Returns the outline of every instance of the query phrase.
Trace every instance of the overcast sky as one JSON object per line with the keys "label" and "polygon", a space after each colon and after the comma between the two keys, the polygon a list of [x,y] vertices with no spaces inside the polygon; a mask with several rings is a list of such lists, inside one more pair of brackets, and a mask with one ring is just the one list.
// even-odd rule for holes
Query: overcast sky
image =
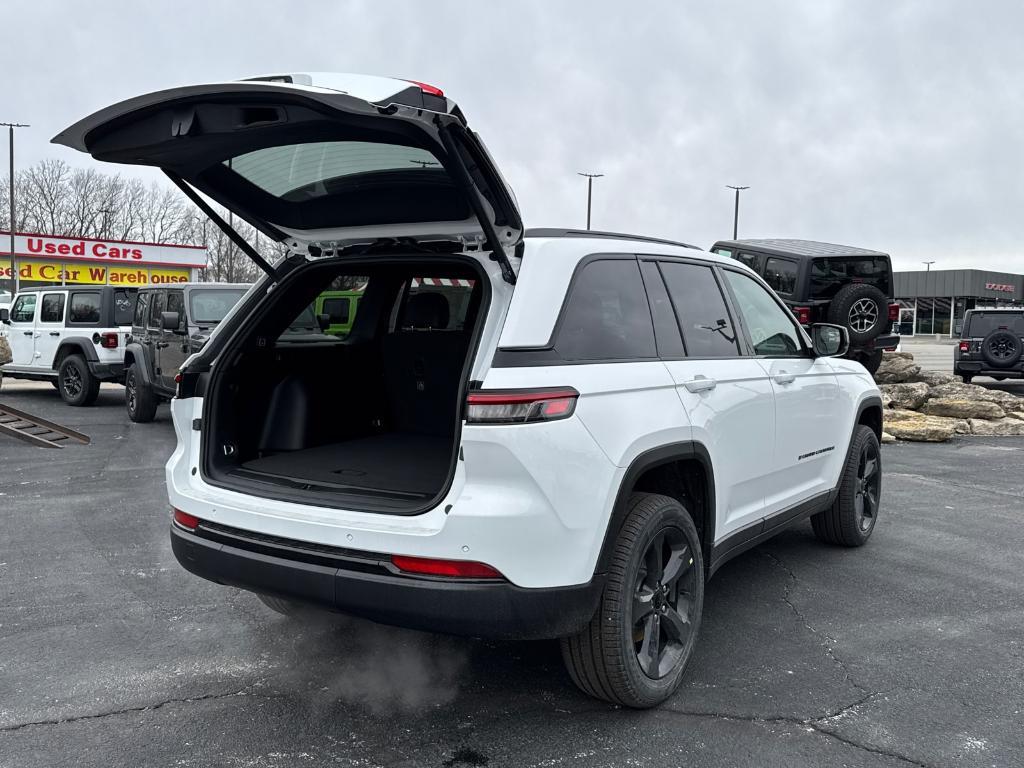
{"label": "overcast sky", "polygon": [[[577,170],[604,173],[594,187],[593,227],[681,239],[705,247],[732,234],[732,193],[725,184],[751,185],[741,202],[740,237],[806,237],[890,251],[898,268],[919,268],[921,260],[936,260],[935,269],[968,266],[1024,272],[1024,44],[1024,4],[1017,2],[864,1],[708,2],[420,2],[266,1],[206,2],[8,2],[4,2],[0,119],[32,123],[18,133],[18,167],[52,156],[83,166],[95,160],[47,142],[54,134],[87,113],[129,96],[180,84],[231,79],[271,72],[334,70],[399,76],[436,84],[460,104],[515,189],[527,226],[585,226],[586,187]],[[120,170],[154,178],[154,173],[126,167]]]}

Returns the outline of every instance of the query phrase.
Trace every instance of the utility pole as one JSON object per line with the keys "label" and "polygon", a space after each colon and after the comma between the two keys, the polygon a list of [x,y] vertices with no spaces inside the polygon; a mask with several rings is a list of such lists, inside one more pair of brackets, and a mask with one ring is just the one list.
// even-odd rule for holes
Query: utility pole
{"label": "utility pole", "polygon": [[923,261],[922,263],[926,265],[926,272],[930,272],[930,266],[935,263],[934,259],[933,261]]}
{"label": "utility pole", "polygon": [[15,230],[16,226],[15,215],[15,196],[14,155],[14,128],[29,127],[28,124],[22,124],[11,122],[0,122],[0,126],[7,126],[9,130],[9,179],[10,245],[11,290],[12,298],[17,293],[18,283],[18,276],[16,268],[15,250]]}
{"label": "utility pole", "polygon": [[589,232],[591,228],[591,216],[592,194],[592,187],[593,179],[602,177],[605,174],[596,174],[579,172],[578,175],[586,177],[588,181],[587,192],[587,209],[586,228]]}
{"label": "utility pole", "polygon": [[738,215],[739,209],[740,191],[751,188],[748,186],[740,186],[726,185],[726,187],[735,190],[734,222],[733,238],[735,241],[738,237]]}

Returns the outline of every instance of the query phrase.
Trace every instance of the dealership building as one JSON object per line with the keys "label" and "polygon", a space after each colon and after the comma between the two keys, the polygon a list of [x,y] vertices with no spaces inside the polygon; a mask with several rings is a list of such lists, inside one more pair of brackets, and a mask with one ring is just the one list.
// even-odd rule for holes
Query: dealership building
{"label": "dealership building", "polygon": [[1018,306],[1024,308],[1024,275],[971,269],[894,272],[894,294],[901,307],[898,331],[901,335],[909,336],[918,334],[957,337],[960,333],[964,314],[968,309]]}
{"label": "dealership building", "polygon": [[[15,236],[15,267],[20,287],[37,287],[88,284],[93,285],[119,285],[139,287],[146,285],[196,281],[207,262],[207,252],[204,246],[163,244],[55,236],[23,233]],[[10,234],[0,232],[0,281],[8,285],[11,277]]]}

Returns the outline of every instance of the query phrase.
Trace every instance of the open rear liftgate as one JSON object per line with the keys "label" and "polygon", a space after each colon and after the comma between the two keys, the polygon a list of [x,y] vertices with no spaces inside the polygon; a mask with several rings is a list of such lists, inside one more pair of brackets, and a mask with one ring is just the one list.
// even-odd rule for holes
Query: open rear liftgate
{"label": "open rear liftgate", "polygon": [[63,448],[65,443],[70,440],[86,444],[90,444],[90,438],[84,434],[0,403],[0,435],[8,435],[40,447]]}

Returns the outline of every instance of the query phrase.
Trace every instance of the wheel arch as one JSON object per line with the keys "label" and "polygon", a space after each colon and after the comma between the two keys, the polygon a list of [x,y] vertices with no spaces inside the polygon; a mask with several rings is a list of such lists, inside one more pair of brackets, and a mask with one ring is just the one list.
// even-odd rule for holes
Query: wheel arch
{"label": "wheel arch", "polygon": [[714,473],[710,455],[704,445],[694,441],[683,441],[647,450],[633,459],[623,476],[606,530],[595,571],[598,575],[607,571],[618,535],[628,515],[628,499],[633,492],[659,493],[677,499],[687,507],[700,536],[705,570],[708,566],[715,535],[716,510]]}
{"label": "wheel arch", "polygon": [[[858,406],[857,417],[854,425],[865,425],[870,427],[874,432],[877,437],[880,441],[883,427],[883,407],[881,398],[877,396],[871,395],[862,400]],[[851,432],[851,442],[853,437]]]}
{"label": "wheel arch", "polygon": [[52,366],[53,370],[58,370],[60,365],[67,356],[80,353],[84,357],[87,362],[98,362],[98,357],[94,345],[91,339],[84,337],[67,337],[60,342],[55,354]]}

